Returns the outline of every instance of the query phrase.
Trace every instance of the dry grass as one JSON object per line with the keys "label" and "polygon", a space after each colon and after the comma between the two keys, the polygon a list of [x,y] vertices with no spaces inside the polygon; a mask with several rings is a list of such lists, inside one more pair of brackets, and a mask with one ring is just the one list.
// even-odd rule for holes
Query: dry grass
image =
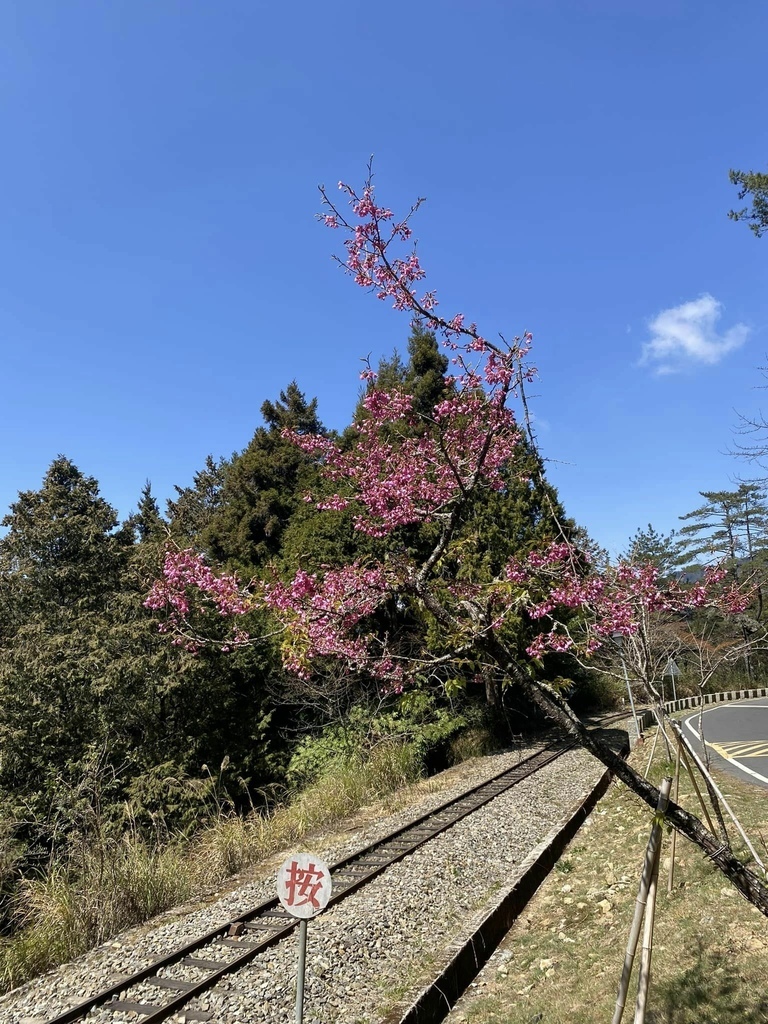
{"label": "dry grass", "polygon": [[188,898],[191,888],[189,866],[182,850],[173,844],[162,848],[150,846],[134,835],[127,835],[121,843],[103,850],[88,850],[81,854],[75,875],[72,868],[54,864],[44,878],[25,879],[18,900],[20,929],[14,937],[0,944],[0,993],[102,942],[130,924],[144,920]]}
{"label": "dry grass", "polygon": [[380,798],[406,787],[420,777],[421,767],[412,747],[399,743],[384,743],[375,748],[369,757],[334,766],[289,803],[278,806],[267,815],[252,813],[246,817],[226,816],[200,834],[194,844],[194,858],[197,890],[216,884],[224,879],[302,839],[312,831],[345,818],[375,798]]}
{"label": "dry grass", "polygon": [[382,743],[364,760],[334,767],[288,804],[277,806],[270,814],[222,815],[216,823],[199,833],[190,843],[148,844],[135,834],[127,834],[119,844],[78,851],[76,859],[65,866],[54,865],[45,877],[25,880],[18,904],[19,930],[12,938],[0,941],[0,994],[100,943],[130,925],[140,923],[220,884],[223,880],[303,839],[312,831],[339,821],[375,799],[384,813],[412,798],[409,787],[420,775],[421,765],[412,747],[398,743]]}
{"label": "dry grass", "polygon": [[[574,841],[470,992],[454,1010],[450,1021],[474,1024],[588,1024],[611,1021],[650,823],[652,813],[626,790],[615,783]],[[657,908],[648,1024],[757,1024],[768,1019],[768,993],[765,985],[768,950],[768,923],[691,844],[678,836],[674,890],[666,894],[670,841],[665,835]],[[754,843],[761,849],[760,834],[768,836],[768,802],[765,791],[720,774],[718,782]],[[682,774],[679,801],[696,813],[697,801],[686,775]],[[658,750],[650,773],[656,782],[671,769]],[[633,978],[623,1020],[633,1020],[636,982]],[[645,767],[649,750],[632,756]],[[731,829],[735,849],[742,854]]]}

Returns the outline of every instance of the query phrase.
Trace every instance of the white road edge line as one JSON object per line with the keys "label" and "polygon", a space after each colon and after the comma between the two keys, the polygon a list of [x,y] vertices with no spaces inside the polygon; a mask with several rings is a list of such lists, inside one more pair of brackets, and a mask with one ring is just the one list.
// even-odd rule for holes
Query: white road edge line
{"label": "white road edge line", "polygon": [[[756,772],[750,768],[742,764],[735,758],[730,758],[729,761],[740,770],[750,775],[767,784],[768,784],[768,777]],[[698,731],[691,724],[692,719],[700,717],[698,712],[685,720],[684,724],[695,736],[701,744],[701,737]],[[704,709],[701,713],[706,713],[724,707],[737,707],[737,705],[722,705]],[[768,708],[768,705],[749,705],[750,708],[763,707]],[[707,741],[707,746],[712,747]]]}

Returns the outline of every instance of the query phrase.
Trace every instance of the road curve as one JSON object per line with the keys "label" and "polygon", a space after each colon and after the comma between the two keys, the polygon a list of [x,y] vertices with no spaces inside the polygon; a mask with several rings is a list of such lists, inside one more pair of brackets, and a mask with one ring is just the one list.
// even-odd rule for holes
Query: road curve
{"label": "road curve", "polygon": [[684,720],[685,736],[693,742],[699,753],[705,743],[714,764],[724,771],[764,789],[768,789],[768,698],[762,698],[713,705],[704,709],[702,713],[702,725],[703,739],[699,732],[699,712],[687,715]]}

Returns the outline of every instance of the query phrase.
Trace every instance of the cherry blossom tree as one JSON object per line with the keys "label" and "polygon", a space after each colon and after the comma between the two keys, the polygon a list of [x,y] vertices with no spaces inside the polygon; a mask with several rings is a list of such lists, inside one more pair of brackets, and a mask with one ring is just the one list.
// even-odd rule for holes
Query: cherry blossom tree
{"label": "cherry blossom tree", "polygon": [[[435,291],[423,288],[425,273],[412,240],[411,220],[421,201],[402,220],[377,201],[370,171],[361,191],[340,182],[338,202],[323,188],[323,224],[343,235],[341,266],[357,285],[421,322],[440,337],[451,359],[446,396],[425,414],[404,390],[368,390],[357,444],[350,447],[321,435],[289,434],[294,443],[316,460],[332,492],[316,499],[320,508],[352,513],[356,530],[385,542],[382,556],[310,573],[300,570],[291,579],[269,578],[244,589],[234,577],[219,576],[193,551],[168,550],[165,573],[146,602],[166,615],[163,628],[188,647],[205,642],[198,625],[204,609],[234,622],[230,643],[249,643],[242,616],[255,607],[271,609],[281,635],[285,667],[300,676],[310,676],[315,659],[336,658],[351,671],[368,673],[386,687],[400,691],[418,674],[454,674],[457,663],[470,673],[495,672],[566,734],[577,740],[654,809],[659,791],[581,723],[557,688],[537,678],[536,663],[550,652],[570,652],[585,660],[595,655],[612,635],[636,636],[644,613],[680,614],[713,605],[734,611],[743,608],[749,597],[716,568],[694,587],[664,583],[653,566],[622,565],[599,573],[552,508],[552,544],[511,562],[490,582],[463,570],[459,540],[463,523],[483,496],[502,490],[520,462],[520,451],[533,445],[525,388],[537,371],[530,365],[531,333],[490,339],[460,313],[442,316]],[[694,816],[673,803],[666,818],[710,857],[748,899],[768,915],[768,889]],[[381,611],[411,612],[430,623],[433,642],[416,647],[396,629],[381,630]],[[541,626],[523,660],[509,641],[511,623],[522,615]],[[406,542],[416,528],[432,538],[427,550]]]}

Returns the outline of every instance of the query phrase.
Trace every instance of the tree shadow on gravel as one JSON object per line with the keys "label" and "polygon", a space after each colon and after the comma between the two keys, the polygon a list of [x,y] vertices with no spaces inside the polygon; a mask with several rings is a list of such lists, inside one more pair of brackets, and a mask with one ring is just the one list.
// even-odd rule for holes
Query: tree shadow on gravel
{"label": "tree shadow on gravel", "polygon": [[606,743],[615,751],[621,753],[629,749],[629,737],[627,731],[623,729],[613,728],[604,728],[596,727],[589,730],[593,735],[602,742]]}

